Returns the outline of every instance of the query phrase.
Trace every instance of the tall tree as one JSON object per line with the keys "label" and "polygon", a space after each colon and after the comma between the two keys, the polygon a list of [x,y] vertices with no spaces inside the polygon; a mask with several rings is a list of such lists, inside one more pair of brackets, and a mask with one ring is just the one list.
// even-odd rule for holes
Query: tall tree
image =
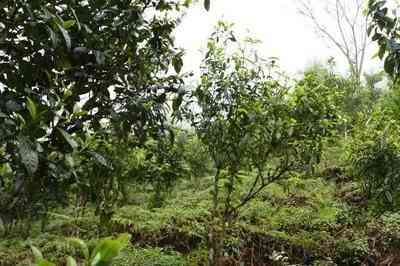
{"label": "tall tree", "polygon": [[[284,86],[272,77],[277,75],[273,60],[265,62],[238,43],[228,23],[220,22],[219,26],[208,42],[208,50],[203,63],[202,74],[200,83],[193,93],[194,100],[197,105],[189,114],[198,137],[209,151],[216,169],[213,181],[212,216],[209,241],[210,255],[210,265],[221,265],[224,238],[228,228],[245,206],[270,184],[287,177],[291,171],[308,169],[309,164],[318,161],[323,137],[329,135],[336,118],[331,90],[321,90],[317,94],[311,81],[297,84],[296,88],[292,90]],[[247,188],[241,191],[237,185],[241,182],[247,182]]]}
{"label": "tall tree", "polygon": [[[362,76],[368,41],[367,34],[367,19],[363,14],[363,0],[328,0],[321,4],[321,1],[299,0],[299,12],[311,21],[317,33],[339,50],[342,55],[346,58],[349,68],[351,74],[356,81],[360,82]],[[327,22],[324,18],[328,17],[332,20]]]}
{"label": "tall tree", "polygon": [[[108,121],[112,131],[121,137],[130,134],[142,142],[147,136],[156,134],[165,124],[167,95],[178,91],[183,82],[179,75],[167,73],[173,66],[178,73],[182,66],[181,51],[175,47],[172,35],[181,11],[189,4],[178,1],[151,0],[137,1],[74,1],[7,0],[0,3],[0,93],[0,167],[7,165],[11,173],[9,179],[0,183],[0,207],[4,213],[22,210],[21,215],[29,213],[22,206],[41,206],[50,199],[60,199],[68,186],[79,178],[74,169],[73,154],[79,151],[80,140],[87,133],[99,131],[103,126],[103,121]],[[97,155],[91,159],[102,162],[104,158]]]}

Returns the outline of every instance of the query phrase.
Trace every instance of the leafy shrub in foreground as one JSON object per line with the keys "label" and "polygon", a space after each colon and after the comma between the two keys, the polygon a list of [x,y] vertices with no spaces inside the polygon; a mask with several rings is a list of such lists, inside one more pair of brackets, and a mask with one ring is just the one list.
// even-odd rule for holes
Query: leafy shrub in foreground
{"label": "leafy shrub in foreground", "polygon": [[[70,243],[81,251],[85,261],[82,265],[93,266],[104,266],[111,265],[111,263],[119,254],[122,249],[128,244],[131,237],[129,234],[122,234],[115,239],[109,238],[100,239],[97,243],[93,250],[90,253],[88,245],[80,239],[76,238],[71,238]],[[40,250],[33,246],[31,246],[32,251],[35,258],[35,266],[54,266],[56,265],[44,259],[42,254]],[[77,261],[73,258],[69,256],[66,261],[66,266],[74,266],[78,265]]]}

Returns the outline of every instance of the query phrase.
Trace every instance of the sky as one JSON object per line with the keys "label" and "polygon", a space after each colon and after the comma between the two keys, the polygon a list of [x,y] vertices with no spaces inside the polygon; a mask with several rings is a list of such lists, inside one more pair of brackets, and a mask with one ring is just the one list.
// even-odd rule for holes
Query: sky
{"label": "sky", "polygon": [[[294,74],[299,73],[308,66],[318,62],[326,62],[330,57],[334,57],[339,72],[346,73],[347,65],[343,57],[336,48],[329,46],[327,41],[318,37],[310,22],[298,12],[298,0],[211,0],[211,10],[207,13],[201,3],[191,8],[176,32],[176,44],[186,50],[184,70],[188,71],[198,69],[207,43],[207,39],[220,19],[235,23],[235,31],[243,36],[250,35],[262,41],[258,53],[265,58],[273,56],[279,58],[280,66],[285,72]],[[375,52],[375,47],[370,47],[366,58],[365,71],[369,72],[379,69],[380,63],[376,60],[372,60],[372,56]],[[328,23],[336,23],[332,21]]]}

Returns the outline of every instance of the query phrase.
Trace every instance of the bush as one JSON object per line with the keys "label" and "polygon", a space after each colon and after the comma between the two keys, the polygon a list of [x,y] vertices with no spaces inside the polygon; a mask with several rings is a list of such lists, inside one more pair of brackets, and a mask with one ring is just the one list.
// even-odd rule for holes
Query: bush
{"label": "bush", "polygon": [[372,136],[365,140],[356,144],[351,155],[351,160],[354,172],[357,176],[361,177],[362,187],[369,199],[373,199],[375,201],[376,209],[379,210],[392,209],[399,206],[400,200],[400,195],[399,191],[400,187],[400,148],[398,143],[395,139],[375,132]]}
{"label": "bush", "polygon": [[[80,265],[95,266],[106,266],[110,265],[113,261],[120,253],[123,248],[128,245],[130,240],[131,236],[127,234],[122,234],[115,239],[111,238],[106,238],[98,240],[93,248],[90,248],[89,245],[80,239],[76,238],[71,238],[67,240],[66,250],[74,247],[79,250],[84,260]],[[30,246],[35,260],[35,266],[53,266],[57,265],[46,260],[40,250],[34,246]],[[77,260],[70,256],[66,257],[66,266],[74,266],[78,265]]]}

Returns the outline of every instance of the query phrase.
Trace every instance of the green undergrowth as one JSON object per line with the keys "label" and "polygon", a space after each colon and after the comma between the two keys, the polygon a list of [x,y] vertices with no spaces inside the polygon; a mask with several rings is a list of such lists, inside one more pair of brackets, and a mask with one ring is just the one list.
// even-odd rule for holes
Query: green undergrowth
{"label": "green undergrowth", "polygon": [[[360,211],[358,206],[354,206],[345,199],[351,185],[337,184],[318,178],[304,178],[295,176],[280,184],[272,184],[245,207],[241,211],[236,223],[230,230],[226,242],[226,255],[236,259],[241,258],[245,261],[249,256],[249,250],[257,248],[263,252],[250,259],[257,260],[272,260],[276,254],[283,254],[276,257],[285,258],[276,265],[284,265],[288,261],[302,265],[313,262],[320,266],[332,261],[338,265],[359,265],[373,253],[388,254],[400,247],[400,213],[386,213],[380,216],[372,216],[367,209]],[[210,178],[206,178],[195,185],[191,182],[184,182],[171,192],[161,208],[149,208],[148,197],[137,195],[131,196],[147,200],[131,200],[129,205],[117,208],[107,233],[102,232],[92,209],[88,208],[83,216],[75,217],[72,209],[55,210],[49,214],[48,222],[45,232],[39,232],[39,223],[34,225],[29,238],[23,239],[16,234],[3,237],[0,241],[0,265],[31,265],[32,256],[29,246],[33,244],[41,250],[46,258],[61,265],[68,255],[79,257],[79,253],[64,240],[71,236],[79,237],[91,243],[105,234],[114,235],[128,231],[132,236],[131,243],[119,256],[113,265],[205,265],[207,258],[207,251],[206,247],[211,204],[209,186]],[[372,246],[371,239],[376,239]]]}

